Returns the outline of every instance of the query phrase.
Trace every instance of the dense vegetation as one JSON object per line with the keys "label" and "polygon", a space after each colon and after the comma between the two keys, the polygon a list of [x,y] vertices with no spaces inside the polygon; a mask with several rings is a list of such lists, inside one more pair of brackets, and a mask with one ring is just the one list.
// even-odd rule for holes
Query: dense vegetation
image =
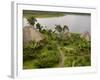
{"label": "dense vegetation", "polygon": [[35,25],[36,25],[36,29],[42,34],[43,34],[45,38],[42,40],[38,42],[32,41],[28,42],[30,43],[24,44],[23,51],[23,68],[26,69],[40,68],[44,68],[61,67],[67,67],[84,66],[90,66],[91,64],[91,41],[86,40],[84,37],[81,37],[81,34],[77,33],[71,33],[70,30],[67,25],[62,26],[58,25],[55,25],[55,30],[52,31],[51,29],[47,30],[49,29],[43,28],[43,26],[41,26],[41,24],[35,22],[37,21],[33,16],[28,18],[29,23],[34,26]]}

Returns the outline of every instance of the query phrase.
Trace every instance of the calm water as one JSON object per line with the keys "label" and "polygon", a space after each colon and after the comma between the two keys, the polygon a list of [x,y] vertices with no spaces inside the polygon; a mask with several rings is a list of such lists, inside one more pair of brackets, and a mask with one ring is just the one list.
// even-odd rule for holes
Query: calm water
{"label": "calm water", "polygon": [[[71,32],[75,32],[82,33],[88,31],[90,34],[91,26],[91,16],[89,15],[81,15],[71,14],[67,14],[67,15],[59,17],[44,18],[37,18],[37,21],[43,26],[47,26],[48,29],[50,29],[54,30],[56,24],[57,25],[61,25],[62,26],[67,25],[69,27],[70,31]],[[29,25],[26,19],[24,17],[24,26]]]}

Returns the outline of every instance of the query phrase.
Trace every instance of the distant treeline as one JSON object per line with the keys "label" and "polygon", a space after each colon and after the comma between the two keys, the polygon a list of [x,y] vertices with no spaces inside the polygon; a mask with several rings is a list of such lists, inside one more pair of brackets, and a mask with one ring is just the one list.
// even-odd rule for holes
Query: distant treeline
{"label": "distant treeline", "polygon": [[57,17],[66,15],[66,13],[64,12],[53,12],[49,11],[51,12],[47,11],[35,11],[27,10],[23,10],[23,16],[27,18],[28,17],[33,16],[37,18],[52,17]]}
{"label": "distant treeline", "polygon": [[56,17],[63,16],[69,14],[82,15],[92,15],[89,13],[85,13],[77,12],[79,13],[74,12],[76,13],[70,12],[61,12],[47,11],[39,11],[27,10],[23,10],[23,16],[27,18],[31,16],[33,16],[37,18],[51,17]]}

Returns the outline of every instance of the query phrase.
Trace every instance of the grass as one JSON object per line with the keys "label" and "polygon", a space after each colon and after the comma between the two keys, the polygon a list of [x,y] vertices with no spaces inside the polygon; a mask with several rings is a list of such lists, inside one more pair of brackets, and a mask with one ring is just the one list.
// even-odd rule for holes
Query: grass
{"label": "grass", "polygon": [[26,69],[31,69],[36,68],[34,62],[36,61],[32,60],[27,60],[29,61],[25,61],[23,64],[23,68]]}

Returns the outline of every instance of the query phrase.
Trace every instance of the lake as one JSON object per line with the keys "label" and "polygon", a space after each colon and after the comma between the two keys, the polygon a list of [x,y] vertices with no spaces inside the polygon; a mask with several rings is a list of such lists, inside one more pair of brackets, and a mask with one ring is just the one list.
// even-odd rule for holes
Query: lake
{"label": "lake", "polygon": [[[57,17],[43,18],[37,18],[37,22],[39,22],[42,26],[46,27],[45,26],[49,29],[55,30],[54,29],[56,24],[57,25],[61,25],[62,26],[67,25],[69,27],[70,31],[71,32],[75,32],[80,33],[89,32],[90,34],[91,30],[91,17],[92,16],[88,15],[83,14],[85,15],[81,14],[67,14],[64,16]],[[30,25],[29,24],[26,18],[23,19],[24,23],[24,26]]]}

